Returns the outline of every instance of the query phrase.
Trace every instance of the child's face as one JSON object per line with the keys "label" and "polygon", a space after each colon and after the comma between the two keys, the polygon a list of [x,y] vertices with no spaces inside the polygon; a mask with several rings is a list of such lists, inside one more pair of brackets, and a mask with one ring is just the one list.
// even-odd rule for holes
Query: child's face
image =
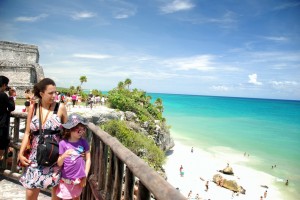
{"label": "child's face", "polygon": [[84,135],[86,131],[86,127],[84,125],[80,124],[78,124],[78,125],[71,129],[71,136],[76,138],[80,138]]}

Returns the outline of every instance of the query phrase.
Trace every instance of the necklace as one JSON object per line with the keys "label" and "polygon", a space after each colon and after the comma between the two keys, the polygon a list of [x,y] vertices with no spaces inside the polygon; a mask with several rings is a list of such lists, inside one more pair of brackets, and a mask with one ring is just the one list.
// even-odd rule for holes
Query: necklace
{"label": "necklace", "polygon": [[50,104],[48,111],[44,120],[43,119],[43,111],[42,104],[40,104],[41,119],[43,130],[44,128],[44,126],[49,114],[50,113],[52,104]]}

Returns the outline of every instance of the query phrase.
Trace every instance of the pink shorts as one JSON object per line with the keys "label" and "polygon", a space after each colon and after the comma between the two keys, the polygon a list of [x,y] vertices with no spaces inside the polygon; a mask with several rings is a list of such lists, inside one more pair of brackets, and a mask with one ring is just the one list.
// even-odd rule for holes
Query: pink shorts
{"label": "pink shorts", "polygon": [[78,184],[74,185],[75,184],[69,184],[61,182],[60,182],[56,192],[56,194],[59,198],[66,199],[70,199],[75,198],[80,196],[82,191],[82,187]]}

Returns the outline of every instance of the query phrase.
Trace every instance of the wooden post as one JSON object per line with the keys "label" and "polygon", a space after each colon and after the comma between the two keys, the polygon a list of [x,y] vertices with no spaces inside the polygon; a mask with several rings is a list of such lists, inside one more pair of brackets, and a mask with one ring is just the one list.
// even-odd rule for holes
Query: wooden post
{"label": "wooden post", "polygon": [[115,161],[114,157],[115,157],[114,153],[110,148],[109,152],[110,156],[109,157],[109,165],[107,179],[105,189],[106,199],[111,199],[112,194],[113,190],[113,186],[112,188],[114,182],[115,176],[115,172],[114,174],[115,168]]}
{"label": "wooden post", "polygon": [[113,192],[113,200],[120,200],[122,191],[122,182],[124,170],[124,164],[121,160],[116,157],[115,156],[116,163],[115,176]]}
{"label": "wooden post", "polygon": [[138,198],[136,199],[141,200],[150,200],[150,193],[149,191],[144,185],[141,181],[139,181],[138,192]]}
{"label": "wooden post", "polygon": [[126,167],[125,174],[125,180],[124,195],[124,199],[127,200],[133,200],[134,192],[134,176],[133,174],[128,167]]}

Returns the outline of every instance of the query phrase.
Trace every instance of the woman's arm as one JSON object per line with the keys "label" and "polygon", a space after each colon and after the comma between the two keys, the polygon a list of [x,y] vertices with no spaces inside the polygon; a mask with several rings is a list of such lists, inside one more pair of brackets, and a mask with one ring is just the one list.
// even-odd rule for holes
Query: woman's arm
{"label": "woman's arm", "polygon": [[30,164],[30,160],[29,160],[23,155],[26,147],[27,146],[30,134],[30,126],[31,120],[33,116],[34,106],[34,104],[33,104],[29,107],[29,111],[27,117],[25,133],[24,134],[21,145],[18,158],[20,161],[24,166],[28,166]]}
{"label": "woman's arm", "polygon": [[58,115],[60,116],[61,120],[62,123],[66,123],[68,119],[67,111],[65,105],[62,103],[60,103]]}

